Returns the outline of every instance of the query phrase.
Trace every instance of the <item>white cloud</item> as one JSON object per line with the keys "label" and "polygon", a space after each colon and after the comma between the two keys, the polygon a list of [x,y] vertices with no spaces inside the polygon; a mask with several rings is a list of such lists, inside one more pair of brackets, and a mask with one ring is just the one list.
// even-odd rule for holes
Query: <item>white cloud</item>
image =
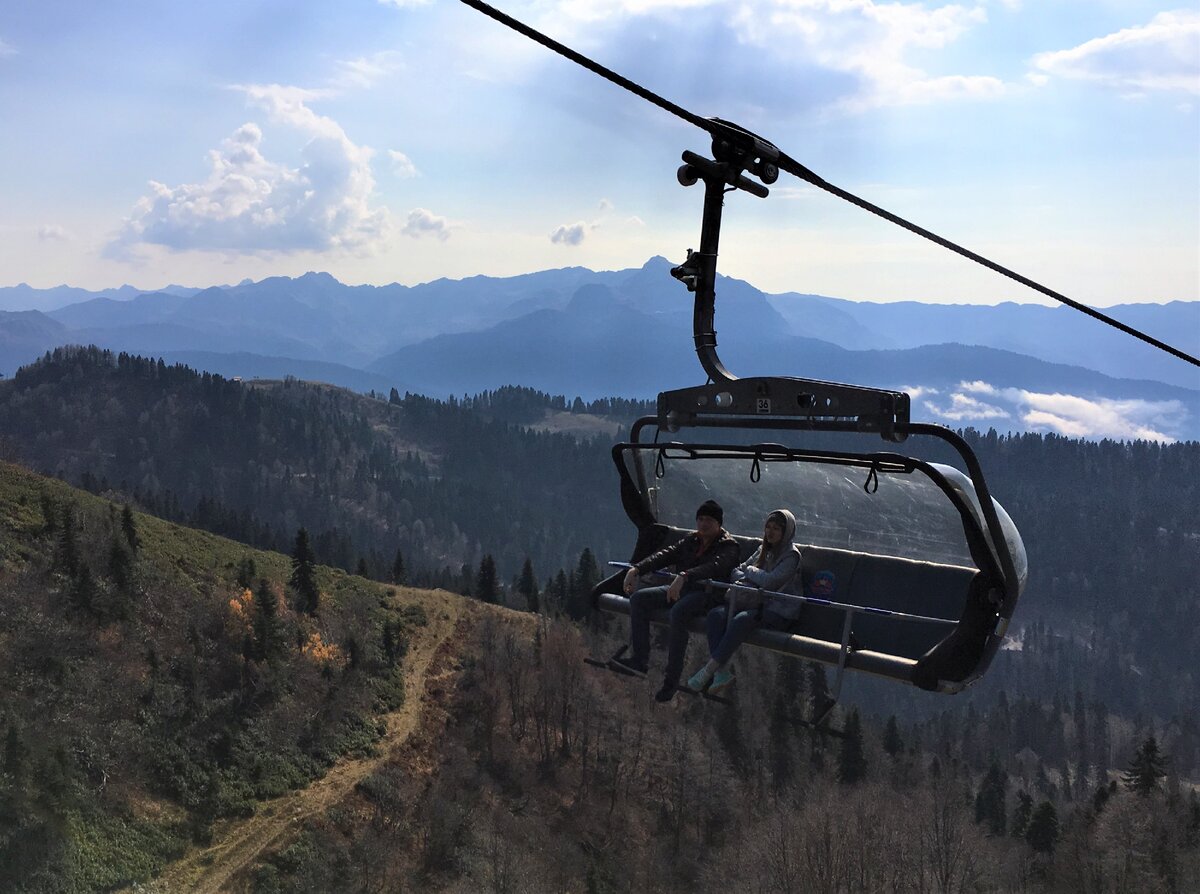
{"label": "white cloud", "polygon": [[150,194],[140,199],[119,233],[104,250],[107,256],[128,260],[140,244],[160,245],[173,250],[203,250],[241,253],[345,250],[367,252],[380,244],[390,229],[390,215],[386,208],[371,208],[369,199],[374,189],[370,148],[354,144],[335,120],[315,113],[308,104],[330,94],[326,92],[276,85],[238,86],[252,104],[264,109],[269,121],[298,131],[310,138],[301,151],[302,165],[297,168],[271,161],[262,155],[263,131],[255,122],[244,124],[208,155],[210,171],[205,181],[171,186],[152,181]]}
{"label": "white cloud", "polygon": [[1043,74],[1062,78],[1095,82],[1124,91],[1176,90],[1200,94],[1200,13],[1192,9],[1158,13],[1147,25],[1128,28],[1086,42],[1074,48],[1039,54],[1032,61],[1034,67]]}
{"label": "white cloud", "polygon": [[596,51],[602,59],[629,62],[621,71],[636,74],[645,50],[654,51],[647,34],[673,41],[682,53],[703,54],[710,46],[731,54],[722,76],[703,86],[708,100],[723,89],[744,103],[747,89],[758,90],[761,71],[770,68],[776,85],[808,105],[832,105],[854,111],[872,107],[942,102],[953,99],[991,98],[1007,91],[1003,80],[985,73],[931,73],[912,62],[916,54],[933,63],[935,53],[988,22],[984,0],[969,4],[849,0],[567,0],[558,4],[536,4],[530,23],[582,51]]}
{"label": "white cloud", "polygon": [[424,208],[416,208],[409,213],[407,221],[401,231],[404,235],[417,239],[432,235],[442,241],[447,240],[450,236],[453,225],[445,218],[436,215]]}
{"label": "white cloud", "polygon": [[998,389],[988,383],[981,380],[975,380],[968,382],[964,381],[959,383],[958,387],[963,390],[968,392],[985,394],[990,395],[996,395],[1000,393]]}
{"label": "white cloud", "polygon": [[0,37],[0,57],[3,57],[17,54],[16,48],[2,39]]}
{"label": "white cloud", "polygon": [[913,401],[932,395],[937,395],[941,392],[937,389],[932,387],[914,386],[904,386],[899,390],[908,394]]}
{"label": "white cloud", "polygon": [[39,241],[69,241],[73,239],[73,235],[65,228],[59,225],[49,224],[38,226],[37,234]]}
{"label": "white cloud", "polygon": [[407,8],[413,8],[425,5],[431,0],[378,0],[380,5],[389,6],[402,9]]}
{"label": "white cloud", "polygon": [[1169,442],[1176,440],[1164,430],[1187,413],[1180,401],[1117,400],[1103,399],[1091,400],[1071,395],[1021,392],[1027,408],[1023,419],[1033,429],[1045,428],[1064,435],[1083,437],[1104,437],[1126,439],[1144,439]]}
{"label": "white cloud", "polygon": [[565,0],[555,12],[578,22],[589,23],[606,21],[618,16],[637,16],[720,5],[723,0]]}
{"label": "white cloud", "polygon": [[986,23],[988,14],[983,6],[966,7],[955,4],[927,8],[923,3],[878,3],[873,0],[774,0],[768,5],[742,3],[733,21],[741,40],[767,50],[786,45],[788,53],[816,61],[825,68],[855,75],[861,80],[861,90],[841,103],[850,108],[919,104],[963,98],[989,98],[1005,92],[1005,84],[995,76],[962,74],[933,76],[905,61],[912,50],[938,50],[953,43],[969,30]]}
{"label": "white cloud", "polygon": [[955,392],[950,395],[950,405],[938,405],[926,400],[926,405],[939,416],[946,420],[960,422],[980,422],[1010,418],[1010,412],[993,404],[986,403],[961,392]]}
{"label": "white cloud", "polygon": [[[580,245],[589,233],[602,228],[606,222],[612,220],[615,209],[614,203],[606,198],[601,198],[598,203],[598,216],[590,221],[580,220],[574,223],[558,225],[549,236],[551,243],[565,245],[576,246]],[[625,225],[644,226],[644,222],[635,215],[626,217],[624,221]]]}
{"label": "white cloud", "polygon": [[1188,411],[1179,400],[1153,401],[1135,399],[1087,398],[1063,393],[1043,393],[1015,388],[1000,388],[983,381],[959,382],[947,405],[925,400],[927,410],[944,420],[968,424],[992,424],[994,420],[1008,418],[1014,421],[1014,428],[1055,433],[1070,437],[1087,438],[1140,439],[1172,442],[1176,439],[1171,432],[1178,430]]}
{"label": "white cloud", "polygon": [[591,226],[585,222],[580,221],[573,224],[558,226],[551,234],[549,238],[552,243],[576,246],[582,243]]}
{"label": "white cloud", "polygon": [[332,80],[335,85],[341,87],[369,88],[379,81],[403,68],[403,62],[401,54],[395,51],[383,51],[368,57],[361,57],[351,60],[344,60],[337,62],[337,72]]}
{"label": "white cloud", "polygon": [[393,173],[402,178],[410,178],[418,176],[419,172],[409,157],[402,152],[395,150],[388,150],[388,155],[391,160]]}

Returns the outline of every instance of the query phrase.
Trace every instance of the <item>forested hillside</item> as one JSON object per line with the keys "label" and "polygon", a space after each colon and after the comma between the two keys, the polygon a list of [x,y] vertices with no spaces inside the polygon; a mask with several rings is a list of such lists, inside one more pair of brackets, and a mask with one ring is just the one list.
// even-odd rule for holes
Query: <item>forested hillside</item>
{"label": "forested hillside", "polygon": [[354,571],[362,557],[370,574],[383,578],[399,549],[409,562],[413,581],[458,581],[463,563],[476,568],[485,552],[492,553],[502,570],[514,575],[528,555],[545,575],[574,561],[586,545],[607,555],[627,551],[626,521],[615,499],[606,442],[532,430],[509,423],[541,420],[548,406],[543,397],[516,388],[450,404],[412,395],[375,400],[335,388],[297,383],[240,383],[147,359],[90,349],[62,349],[0,384],[0,435],[12,457],[91,490],[118,489],[153,512],[268,548],[286,548],[297,527],[306,526],[322,561]]}
{"label": "forested hillside", "polygon": [[257,802],[309,784],[343,756],[369,754],[384,731],[380,718],[403,705],[407,646],[426,622],[428,597],[310,565],[298,567],[281,554],[259,552],[208,534],[172,525],[0,462],[0,826],[0,890],[8,892],[91,892],[146,878],[193,843],[208,840],[215,821],[252,814]]}
{"label": "forested hillside", "polygon": [[[680,695],[668,706],[653,703],[650,684],[585,667],[583,643],[571,628],[539,618],[491,615],[473,628],[450,690],[432,776],[407,753],[387,763],[338,808],[314,819],[292,845],[267,856],[243,875],[234,890],[252,892],[435,890],[564,891],[939,892],[1190,892],[1200,877],[1200,797],[1170,769],[1158,741],[1145,734],[1116,769],[1061,776],[1007,741],[982,742],[957,719],[912,728],[894,716],[876,724],[853,710],[838,712],[839,736],[815,734],[794,721],[828,692],[824,671],[780,656],[742,656],[736,705],[722,706]],[[1021,705],[1011,715],[1020,724],[1032,713],[1051,727],[1062,721],[1048,710]]]}

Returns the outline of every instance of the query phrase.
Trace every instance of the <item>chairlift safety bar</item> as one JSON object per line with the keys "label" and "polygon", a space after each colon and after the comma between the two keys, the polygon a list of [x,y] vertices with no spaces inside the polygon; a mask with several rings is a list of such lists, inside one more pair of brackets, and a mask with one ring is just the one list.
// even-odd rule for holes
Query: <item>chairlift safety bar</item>
{"label": "chairlift safety bar", "polygon": [[[813,604],[851,612],[862,612],[879,616],[949,625],[954,626],[959,622],[954,620],[894,611],[880,608],[838,602],[821,598],[762,589],[741,583],[733,583],[709,579],[698,582],[724,590],[743,589],[760,591],[763,595],[778,597],[806,604]],[[609,561],[608,565],[613,567],[632,568],[632,564],[627,562]],[[652,573],[661,576],[674,577],[670,572],[659,570]]]}

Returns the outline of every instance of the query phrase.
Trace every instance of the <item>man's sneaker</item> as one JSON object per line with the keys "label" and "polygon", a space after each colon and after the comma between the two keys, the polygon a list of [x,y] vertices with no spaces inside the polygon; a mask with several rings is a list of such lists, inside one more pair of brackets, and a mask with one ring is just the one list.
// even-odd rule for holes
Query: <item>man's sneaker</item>
{"label": "man's sneaker", "polygon": [[727,687],[734,682],[736,678],[732,672],[725,670],[720,670],[715,674],[709,687],[708,691],[715,694],[718,691]]}
{"label": "man's sneaker", "polygon": [[655,700],[659,702],[668,702],[673,698],[678,687],[676,682],[668,680],[663,683],[659,691],[655,695]]}
{"label": "man's sneaker", "polygon": [[712,679],[712,674],[708,669],[707,662],[687,680],[687,687],[696,691],[701,691],[709,684]]}
{"label": "man's sneaker", "polygon": [[648,671],[648,666],[637,662],[631,657],[620,656],[612,658],[609,663],[614,669],[627,674],[640,677],[645,677]]}

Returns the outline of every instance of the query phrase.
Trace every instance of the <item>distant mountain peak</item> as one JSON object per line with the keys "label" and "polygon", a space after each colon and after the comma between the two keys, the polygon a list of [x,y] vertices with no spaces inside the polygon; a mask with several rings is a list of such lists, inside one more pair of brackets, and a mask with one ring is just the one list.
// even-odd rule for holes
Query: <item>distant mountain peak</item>
{"label": "distant mountain peak", "polygon": [[567,307],[567,311],[593,310],[610,307],[617,302],[611,288],[602,284],[586,284],[577,289],[570,298]]}

